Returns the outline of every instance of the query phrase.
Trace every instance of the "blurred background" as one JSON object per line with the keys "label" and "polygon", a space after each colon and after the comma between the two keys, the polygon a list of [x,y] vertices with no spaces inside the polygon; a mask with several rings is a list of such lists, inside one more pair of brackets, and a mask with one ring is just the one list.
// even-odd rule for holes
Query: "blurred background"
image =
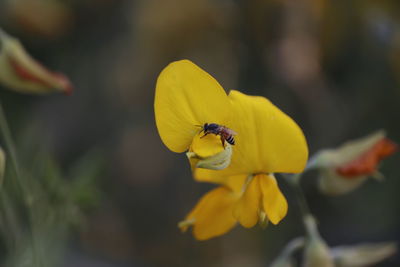
{"label": "blurred background", "polygon": [[[63,72],[72,80],[76,89],[72,95],[31,96],[14,93],[1,86],[0,97],[23,163],[31,168],[39,165],[60,175],[56,183],[66,190],[61,202],[49,197],[46,203],[56,211],[63,211],[57,220],[41,229],[41,237],[51,236],[61,220],[69,230],[57,237],[43,255],[51,255],[60,245],[62,267],[155,266],[268,266],[289,240],[304,233],[293,193],[282,180],[280,185],[289,202],[289,215],[277,226],[270,226],[264,230],[258,227],[249,230],[237,227],[227,235],[204,242],[196,241],[190,233],[180,234],[177,224],[195,204],[199,197],[214,186],[194,182],[185,155],[172,153],[162,144],[155,126],[153,108],[155,82],[160,71],[171,61],[188,58],[215,77],[226,90],[237,89],[248,94],[265,96],[295,120],[304,130],[312,154],[322,148],[334,147],[348,140],[360,137],[379,129],[386,129],[388,137],[400,143],[400,2],[395,0],[247,0],[136,0],[0,0],[0,27],[20,40],[33,57],[51,69]],[[381,183],[371,180],[353,193],[336,197],[325,197],[316,190],[316,176],[312,173],[304,177],[303,184],[311,210],[318,218],[321,234],[330,246],[377,241],[400,241],[400,174],[398,153],[384,162],[381,171],[387,178]],[[400,266],[400,257],[397,255],[378,266]],[[73,200],[68,200],[76,185],[78,192]],[[73,203],[70,210],[66,208],[65,201]],[[1,244],[3,257],[6,245]],[[81,208],[77,214],[74,204]],[[41,216],[36,223],[41,226]]]}

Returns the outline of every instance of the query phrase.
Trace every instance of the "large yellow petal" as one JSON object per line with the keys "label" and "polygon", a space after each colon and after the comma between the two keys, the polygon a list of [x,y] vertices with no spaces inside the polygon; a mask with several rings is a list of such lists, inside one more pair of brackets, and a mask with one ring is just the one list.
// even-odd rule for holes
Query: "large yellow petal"
{"label": "large yellow petal", "polygon": [[155,117],[158,131],[163,142],[169,149],[175,152],[186,152],[194,137],[201,129],[195,125],[202,125],[205,123],[215,123],[224,125],[228,121],[230,113],[230,102],[224,90],[214,78],[190,61],[186,60],[181,60],[170,64],[162,71],[158,78],[156,88],[154,108],[155,108]]}
{"label": "large yellow petal", "polygon": [[261,200],[261,193],[258,179],[252,179],[249,183],[245,191],[241,197],[235,205],[233,212],[233,216],[237,219],[242,226],[248,228],[252,227],[258,222]]}
{"label": "large yellow petal", "polygon": [[[222,186],[212,190],[203,196],[192,211],[188,215],[184,221],[192,222],[193,228],[193,233],[196,239],[201,240],[206,240],[224,234],[230,230],[236,225],[236,221],[232,215],[233,205],[237,200],[238,196],[226,187]],[[186,230],[186,224],[181,229]]]}
{"label": "large yellow petal", "polygon": [[306,141],[302,131],[296,123],[268,100],[266,98],[258,96],[248,96],[232,89],[229,95],[232,105],[233,112],[233,117],[231,125],[238,133],[236,137],[236,144],[230,167],[240,173],[271,173],[280,172],[295,173],[303,171],[308,158],[308,150]]}
{"label": "large yellow petal", "polygon": [[287,214],[288,206],[286,199],[279,189],[276,179],[271,175],[257,175],[256,177],[259,181],[260,186],[262,195],[262,200],[264,211],[267,215],[269,220],[274,224],[278,224]]}
{"label": "large yellow petal", "polygon": [[248,96],[232,89],[229,95],[232,106],[232,120],[229,124],[236,133],[231,164],[226,169],[216,171],[214,170],[198,169],[194,170],[194,176],[196,180],[209,182],[220,183],[224,181],[226,177],[241,174],[271,173],[280,172],[294,173],[301,172],[305,167],[308,157],[308,150],[305,138],[300,128],[290,117],[285,114],[264,97],[256,96]]}

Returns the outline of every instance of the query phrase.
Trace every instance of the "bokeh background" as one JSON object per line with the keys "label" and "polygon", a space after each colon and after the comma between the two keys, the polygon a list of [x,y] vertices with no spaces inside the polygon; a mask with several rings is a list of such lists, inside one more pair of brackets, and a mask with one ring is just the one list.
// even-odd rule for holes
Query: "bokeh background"
{"label": "bokeh background", "polygon": [[[172,153],[162,144],[155,126],[153,108],[155,82],[160,71],[171,61],[187,58],[193,61],[215,77],[225,89],[237,89],[248,94],[265,96],[298,122],[307,137],[311,154],[323,148],[334,147],[345,141],[363,136],[379,129],[385,129],[391,139],[400,142],[400,2],[395,0],[213,0],[0,0],[0,26],[9,33],[19,38],[31,55],[49,68],[61,71],[68,75],[76,87],[73,95],[30,96],[14,93],[1,86],[0,96],[13,133],[27,163],[34,158],[36,149],[47,151],[63,173],[67,171],[81,158],[94,153],[80,167],[84,172],[95,165],[102,170],[97,172],[92,186],[96,196],[66,237],[58,241],[65,242],[60,266],[67,267],[154,266],[268,266],[288,241],[304,233],[293,193],[281,180],[280,185],[289,201],[289,215],[277,226],[270,226],[264,230],[258,227],[249,230],[238,227],[225,236],[199,243],[189,233],[181,234],[177,226],[201,195],[213,186],[194,182],[185,155]],[[381,171],[387,178],[381,183],[371,180],[357,190],[347,195],[332,197],[321,196],[316,187],[316,175],[312,173],[303,178],[303,186],[312,211],[318,219],[321,234],[330,246],[376,241],[400,241],[400,185],[399,154],[384,162]],[[398,255],[378,266],[400,266],[400,259]],[[51,234],[51,225],[43,233]]]}

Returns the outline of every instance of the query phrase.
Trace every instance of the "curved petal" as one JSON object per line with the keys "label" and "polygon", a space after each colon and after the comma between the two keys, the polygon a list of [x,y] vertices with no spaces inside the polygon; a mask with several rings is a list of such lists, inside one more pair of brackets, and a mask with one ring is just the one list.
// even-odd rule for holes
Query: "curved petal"
{"label": "curved petal", "polygon": [[245,191],[241,197],[235,205],[233,211],[233,215],[239,222],[243,227],[249,228],[254,226],[258,222],[259,216],[259,210],[261,197],[261,193],[258,179],[253,178],[249,183]]}
{"label": "curved petal", "polygon": [[269,220],[274,224],[278,224],[287,214],[288,206],[286,199],[280,190],[277,183],[276,179],[271,175],[257,175],[256,178],[258,178],[262,194],[262,201],[264,210],[267,215]]}
{"label": "curved petal", "polygon": [[197,169],[194,172],[195,180],[219,183],[229,176],[241,174],[268,173],[282,172],[293,173],[301,172],[305,167],[308,157],[308,147],[304,136],[300,128],[290,117],[285,114],[264,97],[256,96],[248,96],[232,89],[229,95],[231,101],[232,115],[232,119],[229,124],[230,128],[237,132],[231,163],[226,169],[217,171],[213,170]]}
{"label": "curved petal", "polygon": [[224,90],[214,78],[190,61],[186,60],[181,60],[170,64],[162,71],[158,78],[156,88],[154,108],[155,108],[155,117],[158,131],[163,142],[169,149],[175,152],[183,152],[188,149],[193,137],[201,130],[197,125],[204,125],[204,123],[210,123],[225,124],[229,118],[230,112],[230,102]]}
{"label": "curved petal", "polygon": [[238,133],[236,140],[237,145],[234,152],[231,165],[235,167],[242,165],[244,169],[242,171],[246,171],[250,173],[270,173],[281,172],[294,173],[301,172],[305,167],[308,157],[308,150],[306,141],[302,131],[295,122],[264,97],[246,95],[232,89],[229,95],[233,109],[233,119],[231,125]]}
{"label": "curved petal", "polygon": [[[222,186],[212,190],[203,196],[192,211],[187,216],[185,220],[187,222],[192,222],[193,228],[193,233],[196,239],[201,240],[205,240],[224,234],[230,230],[236,225],[236,221],[232,215],[233,205],[236,201],[238,196],[227,188]],[[181,225],[182,230],[186,230],[187,224],[182,226]]]}
{"label": "curved petal", "polygon": [[213,134],[208,134],[210,135],[205,136],[201,133],[195,135],[193,139],[190,147],[190,151],[194,152],[196,155],[202,158],[207,158],[217,154],[223,151],[224,150],[224,146],[222,145],[220,137]]}

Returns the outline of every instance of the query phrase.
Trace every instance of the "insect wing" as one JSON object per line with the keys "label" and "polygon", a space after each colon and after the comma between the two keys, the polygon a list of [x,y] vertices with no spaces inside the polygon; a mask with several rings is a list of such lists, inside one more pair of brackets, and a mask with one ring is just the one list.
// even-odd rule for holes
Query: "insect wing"
{"label": "insect wing", "polygon": [[237,135],[237,133],[231,129],[226,127],[224,127],[224,130],[227,134],[232,135]]}

